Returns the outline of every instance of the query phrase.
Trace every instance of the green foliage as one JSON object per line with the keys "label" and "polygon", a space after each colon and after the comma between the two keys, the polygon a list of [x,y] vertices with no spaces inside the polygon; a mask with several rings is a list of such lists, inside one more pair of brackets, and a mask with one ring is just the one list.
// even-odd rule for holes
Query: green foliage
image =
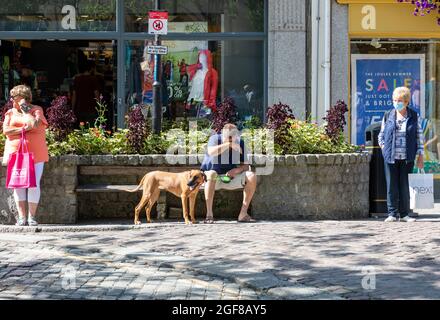
{"label": "green foliage", "polygon": [[0,156],[3,156],[5,143],[6,139],[6,136],[2,133],[0,133]]}
{"label": "green foliage", "polygon": [[111,154],[108,141],[109,140],[106,133],[95,128],[85,129],[83,128],[79,130],[76,130],[67,137],[67,142],[76,155],[96,155]]}
{"label": "green foliage", "polygon": [[243,129],[257,129],[262,127],[263,126],[262,122],[260,118],[256,116],[253,116],[249,119],[251,120],[245,120],[243,123]]}
{"label": "green foliage", "polygon": [[102,94],[99,99],[95,99],[96,101],[96,105],[95,109],[96,109],[98,115],[94,123],[94,127],[96,128],[100,128],[105,129],[106,127],[107,120],[106,116],[107,110],[107,105],[103,99]]}
{"label": "green foliage", "polygon": [[144,154],[165,154],[171,145],[171,142],[167,141],[163,134],[158,135],[156,134],[150,134],[144,142],[144,146],[142,152]]}
{"label": "green foliage", "polygon": [[75,154],[75,150],[70,146],[68,142],[68,138],[61,142],[57,140],[54,132],[50,130],[46,130],[46,139],[48,147],[48,151],[50,156],[59,156],[67,154]]}
{"label": "green foliage", "polygon": [[[243,129],[241,137],[245,143],[245,144],[250,151],[255,154],[269,154],[274,152],[274,146],[272,142],[272,146],[266,142],[271,141],[270,130],[265,128],[256,128],[254,129]],[[280,154],[282,153],[277,153]]]}
{"label": "green foliage", "polygon": [[[198,130],[188,130],[182,121],[181,123],[168,124],[168,130],[158,135],[150,134],[143,140],[140,152],[135,152],[128,142],[129,129],[121,129],[112,134],[98,128],[86,128],[82,126],[80,130],[76,130],[68,135],[64,141],[60,142],[56,141],[53,133],[48,130],[47,139],[50,156],[56,156],[67,154],[87,155],[122,154],[165,154],[168,150],[190,154],[203,154],[212,131],[206,123],[198,124]],[[324,127],[313,123],[291,119],[287,121],[284,143],[280,144],[273,143],[273,131],[267,128],[262,128],[252,125],[242,131],[242,137],[251,152],[258,154],[274,153],[279,155],[288,154],[315,154],[338,153],[349,153],[359,151],[359,147],[347,143],[342,132],[338,139],[333,140],[329,138]],[[5,137],[0,135],[0,148],[3,149]],[[201,129],[204,125],[206,129]]]}
{"label": "green foliage", "polygon": [[121,129],[116,132],[114,132],[112,136],[108,137],[108,146],[110,153],[114,155],[121,154],[133,154],[132,150],[130,150],[128,140],[128,129]]}
{"label": "green foliage", "polygon": [[326,135],[325,128],[316,124],[312,123],[295,120],[289,120],[289,126],[287,132],[287,143],[283,145],[275,145],[275,152],[278,154],[317,154],[340,153],[349,153],[358,151],[358,147],[346,143],[342,133],[338,141],[333,141]]}

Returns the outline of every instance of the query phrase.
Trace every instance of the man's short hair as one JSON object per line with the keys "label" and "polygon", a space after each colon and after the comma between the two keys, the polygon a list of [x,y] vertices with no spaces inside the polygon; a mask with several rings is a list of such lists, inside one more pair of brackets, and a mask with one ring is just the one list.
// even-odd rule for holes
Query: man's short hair
{"label": "man's short hair", "polygon": [[239,132],[237,126],[233,124],[229,123],[223,126],[222,133],[224,136],[225,132],[228,136],[228,137],[239,136]]}

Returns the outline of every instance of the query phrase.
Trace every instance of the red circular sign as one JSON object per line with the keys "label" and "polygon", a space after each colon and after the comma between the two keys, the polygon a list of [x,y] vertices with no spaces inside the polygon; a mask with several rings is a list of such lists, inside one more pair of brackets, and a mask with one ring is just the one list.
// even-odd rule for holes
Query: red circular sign
{"label": "red circular sign", "polygon": [[153,28],[157,31],[158,31],[162,30],[164,26],[162,21],[160,20],[156,20],[154,21],[153,22]]}

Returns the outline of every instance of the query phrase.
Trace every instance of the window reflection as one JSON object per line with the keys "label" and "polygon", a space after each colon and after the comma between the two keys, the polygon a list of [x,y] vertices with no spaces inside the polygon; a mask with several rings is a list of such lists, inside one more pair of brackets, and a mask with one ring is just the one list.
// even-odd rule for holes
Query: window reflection
{"label": "window reflection", "polygon": [[[227,97],[233,98],[240,119],[245,120],[252,116],[257,116],[262,120],[264,111],[263,104],[263,82],[264,76],[263,41],[204,41],[163,41],[163,45],[169,46],[169,54],[162,57],[162,82],[163,86],[162,99],[165,117],[174,120],[179,117],[200,118],[205,118],[209,119],[217,104]],[[146,54],[146,46],[152,43],[146,41],[126,42],[127,58],[126,101],[129,107],[141,103],[145,108],[145,112],[149,114],[152,104],[152,84],[154,64],[153,56]]]}
{"label": "window reflection", "polygon": [[[161,2],[161,8],[168,11],[170,15],[169,32],[199,33],[212,32],[264,32],[264,0],[242,0],[238,1],[222,0],[218,0],[214,1],[210,0],[169,0]],[[147,18],[149,10],[154,9],[154,1],[129,0],[124,2],[126,10],[126,31],[131,32],[148,32],[148,23]]]}
{"label": "window reflection", "polygon": [[25,0],[20,1],[2,1],[0,8],[0,30],[5,31],[116,31],[116,0],[41,0],[37,1]]}

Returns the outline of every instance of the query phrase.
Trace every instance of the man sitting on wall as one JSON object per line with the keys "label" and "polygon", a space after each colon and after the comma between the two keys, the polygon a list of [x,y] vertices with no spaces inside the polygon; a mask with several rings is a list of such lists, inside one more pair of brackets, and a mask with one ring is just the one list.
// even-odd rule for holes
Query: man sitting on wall
{"label": "man sitting on wall", "polygon": [[244,187],[243,198],[243,203],[238,218],[238,222],[256,222],[248,215],[248,209],[256,189],[257,179],[256,174],[250,170],[247,154],[244,142],[240,137],[237,127],[232,124],[226,124],[223,129],[221,134],[215,134],[209,138],[207,149],[201,168],[205,172],[207,179],[204,189],[207,209],[207,213],[205,223],[214,223],[213,206],[213,202],[215,191],[221,189],[232,190]]}

